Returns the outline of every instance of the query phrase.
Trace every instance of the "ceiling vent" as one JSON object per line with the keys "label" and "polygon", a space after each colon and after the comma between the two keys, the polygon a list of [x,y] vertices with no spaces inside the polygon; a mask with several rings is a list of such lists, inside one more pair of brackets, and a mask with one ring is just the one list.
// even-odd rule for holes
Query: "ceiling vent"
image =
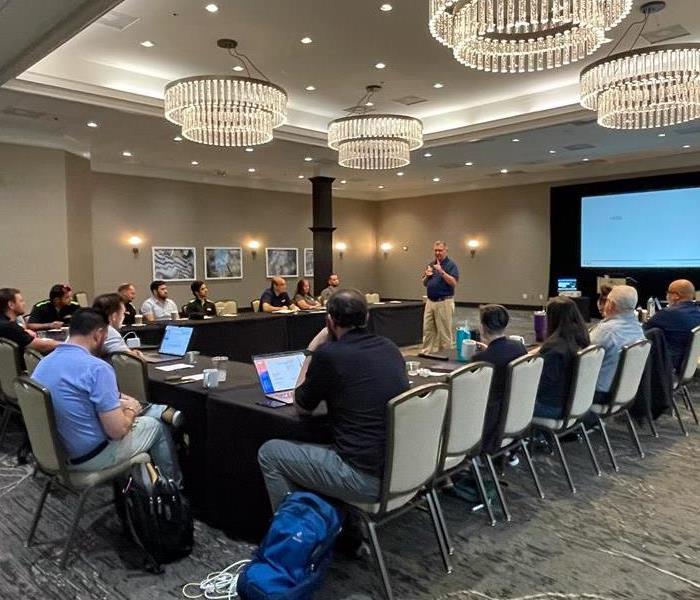
{"label": "ceiling vent", "polygon": [[116,11],[111,11],[96,21],[100,24],[120,31],[124,30],[139,20],[139,18]]}
{"label": "ceiling vent", "polygon": [[576,151],[592,149],[596,147],[595,146],[591,144],[587,143],[579,143],[581,144],[576,144],[565,146],[564,147],[566,150],[574,152]]}
{"label": "ceiling vent", "polygon": [[682,26],[678,24],[671,26],[662,28],[652,31],[648,31],[641,35],[642,37],[652,44],[660,43],[687,36],[691,33]]}
{"label": "ceiling vent", "polygon": [[405,96],[405,97],[394,99],[393,101],[406,106],[411,106],[427,102],[425,98],[414,96]]}
{"label": "ceiling vent", "polygon": [[0,112],[6,115],[25,118],[31,119],[35,119],[52,118],[48,113],[36,111],[15,107],[7,107]]}

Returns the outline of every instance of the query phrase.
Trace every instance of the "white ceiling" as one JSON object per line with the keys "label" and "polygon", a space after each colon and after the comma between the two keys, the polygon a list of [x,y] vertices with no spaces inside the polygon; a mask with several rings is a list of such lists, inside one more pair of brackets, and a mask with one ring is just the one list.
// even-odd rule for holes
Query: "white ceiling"
{"label": "white ceiling", "polygon": [[[90,156],[94,170],[151,175],[265,188],[303,191],[308,184],[297,175],[326,174],[349,182],[337,185],[339,195],[377,199],[541,181],[552,181],[648,170],[651,157],[655,169],[696,166],[700,144],[700,124],[669,129],[663,139],[655,132],[614,132],[599,128],[577,102],[577,76],[585,62],[558,70],[532,74],[505,75],[476,72],[458,65],[449,51],[432,39],[427,30],[427,0],[394,0],[391,13],[380,12],[378,0],[219,0],[219,13],[205,12],[203,0],[126,0],[115,8],[117,15],[138,19],[122,31],[95,22],[0,90],[0,140],[54,146]],[[252,152],[204,147],[188,142],[173,143],[177,130],[162,118],[163,86],[172,79],[202,73],[230,72],[235,61],[214,45],[220,37],[233,37],[271,80],[287,89],[290,99],[290,123],[277,132],[275,141]],[[424,119],[427,145],[413,156],[402,178],[394,172],[374,173],[342,169],[335,164],[335,154],[325,147],[325,125],[355,103],[369,83],[383,83],[384,89],[377,101],[377,110],[408,114]],[[646,31],[656,31],[680,24],[690,32],[682,41],[700,41],[700,15],[696,0],[670,0],[667,10],[651,18]],[[7,113],[7,107],[20,107],[48,115],[36,118]],[[423,97],[427,102],[407,107],[394,100],[406,96]],[[609,35],[616,39],[639,16],[635,13]],[[594,148],[566,150],[571,144],[590,144]],[[84,124],[92,118],[101,127],[89,130]],[[309,35],[315,42],[303,46],[299,39]],[[372,66],[380,60],[388,65],[381,72]],[[139,45],[145,39],[156,43],[151,49]],[[134,156],[126,160],[120,154],[129,149]],[[316,85],[316,92],[304,91],[306,85]],[[446,87],[434,90],[437,81]],[[503,167],[512,173],[500,175]]]}

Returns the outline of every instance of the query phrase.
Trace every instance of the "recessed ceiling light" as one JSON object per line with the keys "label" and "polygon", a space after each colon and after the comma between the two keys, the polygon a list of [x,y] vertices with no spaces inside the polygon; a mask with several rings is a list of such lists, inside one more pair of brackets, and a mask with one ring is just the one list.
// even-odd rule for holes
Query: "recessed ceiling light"
{"label": "recessed ceiling light", "polygon": [[500,170],[501,175],[502,174],[507,174],[509,170],[504,168]]}
{"label": "recessed ceiling light", "polygon": [[297,176],[298,179],[304,179],[305,177],[305,176],[300,174],[300,175]]}
{"label": "recessed ceiling light", "polygon": [[659,132],[658,137],[662,138],[666,137],[666,134],[664,133],[660,133]]}
{"label": "recessed ceiling light", "polygon": [[582,162],[588,162],[591,160],[588,158],[584,158],[583,157]]}
{"label": "recessed ceiling light", "polygon": [[309,36],[305,37],[300,40],[302,44],[311,44],[313,41]]}
{"label": "recessed ceiling light", "polygon": [[379,184],[378,189],[384,189],[385,187],[384,185],[380,185]]}
{"label": "recessed ceiling light", "polygon": [[246,147],[245,150],[247,152],[254,152],[254,148],[250,147]]}
{"label": "recessed ceiling light", "polygon": [[87,127],[92,128],[96,128],[99,126],[98,123],[97,123],[93,121],[90,121],[86,123]]}
{"label": "recessed ceiling light", "polygon": [[432,153],[428,152],[427,152],[422,155],[426,158],[428,158],[432,157]]}
{"label": "recessed ceiling light", "polygon": [[438,82],[438,83],[433,84],[433,88],[438,89],[440,89],[444,87],[444,84]]}
{"label": "recessed ceiling light", "polygon": [[435,177],[431,180],[436,183],[441,181],[439,177]]}
{"label": "recessed ceiling light", "polygon": [[307,162],[312,162],[314,160],[313,157],[310,157],[308,156],[304,158],[304,161]]}
{"label": "recessed ceiling light", "polygon": [[518,138],[513,138],[511,141],[515,143],[521,142],[520,141],[520,139]]}
{"label": "recessed ceiling light", "polygon": [[389,12],[393,9],[392,5],[388,3],[385,3],[380,6],[380,10],[383,12]]}
{"label": "recessed ceiling light", "polygon": [[255,173],[256,171],[256,169],[251,167],[252,168],[248,168],[248,172],[251,173]]}
{"label": "recessed ceiling light", "polygon": [[213,13],[219,12],[218,11],[219,9],[217,5],[213,3],[212,3],[205,5],[205,8],[208,12]]}
{"label": "recessed ceiling light", "polygon": [[557,151],[555,150],[549,150],[548,153],[552,155],[557,153]]}
{"label": "recessed ceiling light", "polygon": [[382,62],[379,62],[375,64],[375,68],[378,69],[382,69],[386,68],[386,64]]}
{"label": "recessed ceiling light", "polygon": [[307,91],[315,91],[316,89],[316,87],[312,85],[309,85],[305,87],[306,92]]}
{"label": "recessed ceiling light", "polygon": [[129,151],[123,151],[122,154],[123,157],[131,157],[134,155]]}
{"label": "recessed ceiling light", "polygon": [[682,146],[683,149],[687,149],[691,148],[691,145],[689,144],[687,144]]}
{"label": "recessed ceiling light", "polygon": [[145,40],[140,43],[143,47],[150,48],[154,47],[155,45],[155,43],[149,40]]}
{"label": "recessed ceiling light", "polygon": [[178,142],[184,141],[182,137],[178,135],[173,138],[173,141]]}
{"label": "recessed ceiling light", "polygon": [[241,72],[244,71],[244,67],[240,65],[237,65],[233,67],[233,70],[237,72]]}
{"label": "recessed ceiling light", "polygon": [[403,176],[404,176],[404,172],[397,172],[396,175],[400,177]]}
{"label": "recessed ceiling light", "polygon": [[470,161],[469,162],[465,162],[465,166],[472,167],[474,163]]}
{"label": "recessed ceiling light", "polygon": [[341,180],[340,183],[343,184],[347,184],[347,180]]}
{"label": "recessed ceiling light", "polygon": [[365,104],[366,107],[373,107],[374,105],[374,103],[370,101],[367,101]]}
{"label": "recessed ceiling light", "polygon": [[198,166],[199,164],[199,162],[195,160],[192,160],[191,163],[192,166]]}

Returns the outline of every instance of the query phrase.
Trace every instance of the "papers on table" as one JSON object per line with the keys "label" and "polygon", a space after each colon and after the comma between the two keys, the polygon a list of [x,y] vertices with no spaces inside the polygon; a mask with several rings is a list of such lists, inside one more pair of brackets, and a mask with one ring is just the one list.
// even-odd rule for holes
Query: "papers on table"
{"label": "papers on table", "polygon": [[235,314],[231,314],[227,313],[220,316],[227,317],[235,317],[239,315]]}
{"label": "papers on table", "polygon": [[398,300],[393,300],[388,302],[391,304],[399,304],[402,302]]}
{"label": "papers on table", "polygon": [[156,369],[161,371],[168,372],[180,370],[185,369],[194,368],[194,365],[183,363],[177,363],[175,364],[167,365],[155,367]]}
{"label": "papers on table", "polygon": [[204,377],[204,373],[200,373],[198,374],[183,376],[181,379],[182,382],[189,382],[202,381]]}

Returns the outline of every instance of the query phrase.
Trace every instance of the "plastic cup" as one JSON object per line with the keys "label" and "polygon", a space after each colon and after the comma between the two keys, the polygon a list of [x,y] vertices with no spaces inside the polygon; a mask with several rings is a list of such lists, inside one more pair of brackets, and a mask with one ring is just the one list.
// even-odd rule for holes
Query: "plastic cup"
{"label": "plastic cup", "polygon": [[188,364],[189,364],[195,365],[197,361],[200,354],[200,352],[198,351],[189,351],[186,353],[186,357]]}
{"label": "plastic cup", "polygon": [[406,364],[407,374],[410,376],[415,376],[419,373],[418,372],[420,365],[421,364],[417,361],[407,361]]}
{"label": "plastic cup", "polygon": [[136,325],[142,325],[143,323],[143,318],[144,318],[142,314],[136,314],[134,317],[135,322],[133,323]]}
{"label": "plastic cup", "polygon": [[217,369],[218,373],[218,382],[225,382],[227,377],[227,368],[228,356],[216,356],[211,359],[212,364],[212,368]]}
{"label": "plastic cup", "polygon": [[203,372],[203,380],[202,378],[203,387],[207,389],[217,388],[219,382],[217,369],[211,369],[204,369]]}

